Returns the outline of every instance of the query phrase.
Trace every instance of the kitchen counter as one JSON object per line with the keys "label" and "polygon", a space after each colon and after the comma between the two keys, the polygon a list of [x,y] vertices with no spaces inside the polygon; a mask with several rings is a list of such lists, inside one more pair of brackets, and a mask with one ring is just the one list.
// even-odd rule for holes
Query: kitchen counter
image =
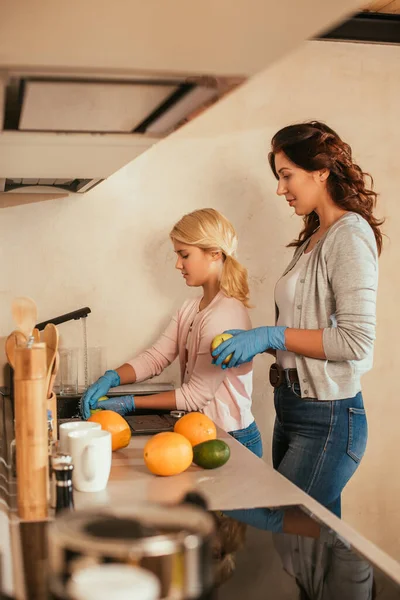
{"label": "kitchen counter", "polygon": [[186,492],[195,490],[204,495],[208,502],[210,510],[264,507],[280,507],[300,505],[315,518],[337,533],[362,555],[400,585],[400,564],[363,537],[347,524],[335,516],[253,454],[228,434],[219,429],[218,436],[229,444],[231,451],[231,457],[227,464],[216,470],[205,470],[194,465],[180,475],[171,477],[159,477],[150,473],[144,464],[143,449],[149,436],[133,436],[128,447],[113,453],[112,469],[106,490],[99,493],[89,493],[75,492],[75,508],[89,508],[98,505],[111,505],[115,507],[124,507],[137,502],[175,503],[180,501]]}
{"label": "kitchen counter", "polygon": [[192,465],[181,475],[170,477],[158,477],[149,472],[143,461],[143,449],[150,436],[133,436],[128,447],[113,453],[112,469],[106,490],[99,493],[84,493],[75,491],[74,496],[76,509],[97,504],[110,504],[114,506],[136,502],[157,502],[174,503],[179,501],[185,493],[195,489],[207,499],[210,510],[244,508],[252,508],[256,506],[281,506],[301,503],[305,495],[300,490],[254,455],[226,433],[220,430],[217,437],[229,443],[231,451],[231,457],[227,464],[218,469],[208,470]]}
{"label": "kitchen counter", "polygon": [[[75,507],[88,509],[103,505],[118,508],[128,507],[134,503],[147,503],[151,502],[169,504],[179,503],[187,492],[195,490],[204,495],[211,510],[242,508],[300,506],[329,529],[335,531],[355,550],[400,586],[400,564],[386,554],[324,508],[254,455],[225,432],[219,431],[217,435],[230,445],[231,457],[227,464],[216,470],[205,470],[193,465],[185,472],[175,477],[156,477],[148,471],[143,461],[143,448],[149,436],[133,436],[127,448],[114,452],[110,477],[106,490],[99,493],[74,492]],[[48,565],[46,523],[21,524],[15,512],[8,512],[10,539],[8,545],[14,567],[3,574],[3,589],[16,598],[44,598],[42,591],[47,584],[46,566]],[[26,586],[30,590],[29,597],[25,592]],[[5,550],[5,538],[3,544]]]}

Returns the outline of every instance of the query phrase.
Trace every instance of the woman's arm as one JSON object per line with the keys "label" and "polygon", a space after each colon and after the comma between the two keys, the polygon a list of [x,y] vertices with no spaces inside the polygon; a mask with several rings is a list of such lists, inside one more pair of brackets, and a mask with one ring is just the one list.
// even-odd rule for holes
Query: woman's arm
{"label": "woman's arm", "polygon": [[323,329],[315,330],[310,330],[287,328],[285,331],[285,345],[288,351],[305,356],[318,359],[326,359],[323,342]]}
{"label": "woman's arm", "polygon": [[323,329],[310,330],[289,328],[285,329],[285,343],[287,350],[307,357],[337,361],[363,359],[370,352],[375,336],[375,322],[377,279],[377,253],[373,233],[361,223],[357,228],[341,227],[336,231],[326,259],[327,277],[334,293],[336,326]]}
{"label": "woman's arm", "polygon": [[372,350],[375,338],[376,316],[376,301],[378,277],[378,262],[376,242],[372,231],[360,216],[358,227],[341,227],[336,232],[326,259],[327,274],[335,299],[335,326],[323,329],[323,344],[326,358],[331,361],[361,360],[367,357]]}

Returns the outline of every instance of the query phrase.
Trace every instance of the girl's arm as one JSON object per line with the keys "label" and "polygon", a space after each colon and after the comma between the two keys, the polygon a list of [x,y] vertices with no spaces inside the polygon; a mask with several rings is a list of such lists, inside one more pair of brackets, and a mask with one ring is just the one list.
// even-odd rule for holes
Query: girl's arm
{"label": "girl's arm", "polygon": [[178,313],[176,313],[165,330],[153,345],[133,359],[116,369],[120,377],[121,384],[125,384],[144,381],[158,375],[173,362],[178,355]]}

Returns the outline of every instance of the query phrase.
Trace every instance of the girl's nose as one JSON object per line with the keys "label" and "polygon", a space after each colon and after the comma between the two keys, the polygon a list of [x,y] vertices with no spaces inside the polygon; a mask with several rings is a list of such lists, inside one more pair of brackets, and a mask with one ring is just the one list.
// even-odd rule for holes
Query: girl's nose
{"label": "girl's nose", "polygon": [[176,261],[175,268],[179,270],[182,270],[183,266],[182,265],[182,260],[180,256],[178,256]]}

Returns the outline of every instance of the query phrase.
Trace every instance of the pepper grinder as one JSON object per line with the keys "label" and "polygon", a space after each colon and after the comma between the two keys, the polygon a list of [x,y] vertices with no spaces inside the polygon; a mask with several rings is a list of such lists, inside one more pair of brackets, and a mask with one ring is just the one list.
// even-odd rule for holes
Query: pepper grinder
{"label": "pepper grinder", "polygon": [[73,469],[72,459],[69,455],[59,454],[52,457],[53,485],[55,488],[55,494],[53,493],[53,499],[55,495],[55,511],[56,515],[63,511],[71,511],[74,509],[72,477]]}

